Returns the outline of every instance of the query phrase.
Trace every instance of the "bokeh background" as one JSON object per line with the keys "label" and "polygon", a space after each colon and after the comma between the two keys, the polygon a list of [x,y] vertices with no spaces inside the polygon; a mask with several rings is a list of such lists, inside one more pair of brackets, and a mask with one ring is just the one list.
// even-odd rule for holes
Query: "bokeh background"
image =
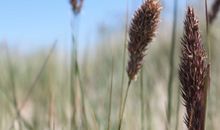
{"label": "bokeh background", "polygon": [[[85,0],[81,11],[77,16],[73,14],[69,0],[35,0],[30,1],[22,0],[1,0],[0,3],[0,108],[0,130],[66,130],[71,129],[72,112],[76,111],[76,121],[77,129],[102,130],[107,129],[108,121],[110,87],[112,83],[111,129],[116,130],[118,125],[118,118],[120,105],[121,91],[121,85],[126,86],[128,78],[125,71],[128,57],[127,51],[124,63],[123,54],[124,46],[128,39],[126,32],[135,10],[140,6],[143,0]],[[193,6],[200,21],[200,28],[203,40],[204,46],[207,47],[206,40],[206,19],[205,15],[204,2],[200,0],[178,0],[177,19],[177,27],[175,47],[175,61],[174,68],[170,68],[169,63],[170,59],[174,4],[174,0],[160,0],[163,7],[161,14],[161,20],[157,34],[157,36],[148,48],[143,69],[143,88],[140,87],[140,75],[132,85],[127,101],[123,125],[123,130],[138,130],[142,129],[151,130],[162,130],[167,128],[170,130],[182,130],[186,129],[184,123],[184,109],[179,92],[178,70],[179,56],[179,47],[183,31],[183,24],[186,7],[189,5]],[[219,35],[220,31],[219,18],[210,26],[211,60],[212,67],[211,86],[209,92],[206,126],[208,130],[218,130],[220,126],[220,115],[218,111],[220,107],[218,100],[220,92],[219,71],[220,61],[218,57],[220,49],[218,44],[220,40]],[[174,74],[172,94],[172,113],[171,124],[167,126],[167,114],[166,116],[167,102],[168,79],[170,69],[174,69]],[[77,61],[78,67],[71,71],[74,56],[76,60],[75,50],[77,50]],[[74,84],[75,95],[73,99],[71,85]],[[214,0],[209,0],[209,11]],[[73,48],[73,42],[77,44],[77,48]],[[144,103],[141,103],[141,97],[144,97]],[[73,100],[76,102],[73,107]],[[144,111],[141,109],[142,104]]]}

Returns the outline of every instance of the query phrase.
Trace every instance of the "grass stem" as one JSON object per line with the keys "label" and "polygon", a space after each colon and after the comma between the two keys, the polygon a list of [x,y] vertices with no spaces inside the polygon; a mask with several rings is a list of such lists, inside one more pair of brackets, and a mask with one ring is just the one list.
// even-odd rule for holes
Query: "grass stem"
{"label": "grass stem", "polygon": [[126,89],[125,96],[123,102],[122,109],[120,117],[118,130],[121,130],[123,119],[125,109],[127,97],[128,97],[128,94],[131,82],[131,79],[129,79],[128,84]]}
{"label": "grass stem", "polygon": [[168,96],[167,114],[168,129],[169,128],[171,124],[171,120],[172,104],[172,97],[173,83],[174,69],[175,47],[176,39],[176,35],[177,19],[177,14],[178,10],[177,12],[178,6],[178,0],[174,0],[173,17],[174,15],[173,19],[172,36],[171,46],[170,61],[170,69],[169,76],[167,96]]}
{"label": "grass stem", "polygon": [[111,81],[110,85],[109,98],[109,106],[108,119],[108,125],[107,130],[110,130],[111,124],[111,114],[112,100],[112,95],[113,81],[114,68],[114,64],[113,55],[112,58],[112,65],[111,72],[112,70],[111,75]]}
{"label": "grass stem", "polygon": [[208,45],[208,55],[209,61],[211,64],[211,45],[209,37],[209,20],[208,9],[208,5],[207,0],[205,0],[205,10],[206,24],[206,42]]}
{"label": "grass stem", "polygon": [[140,92],[141,106],[141,130],[144,130],[145,129],[144,124],[144,93],[143,78],[143,72],[144,70],[143,67],[140,73]]}
{"label": "grass stem", "polygon": [[83,83],[81,79],[81,75],[80,70],[78,64],[78,62],[76,62],[76,75],[78,75],[79,83],[81,84],[79,84],[81,95],[82,100],[81,98],[82,104],[82,114],[83,122],[83,126],[85,130],[88,130],[88,124],[86,112],[85,105],[85,92]]}
{"label": "grass stem", "polygon": [[177,98],[177,104],[176,108],[177,106],[176,111],[176,119],[175,130],[178,130],[179,128],[179,118],[180,104],[180,98],[181,92],[180,94],[180,89],[176,90],[178,91]]}
{"label": "grass stem", "polygon": [[125,70],[126,55],[126,48],[127,50],[126,45],[127,39],[128,25],[128,0],[126,0],[126,11],[125,22],[125,26],[124,39],[123,54],[123,58],[122,62],[123,60],[122,67],[122,77],[120,91],[121,92],[120,95],[120,101],[119,116],[119,121],[120,119],[121,111],[122,107],[123,95],[124,86],[125,72],[126,68]]}

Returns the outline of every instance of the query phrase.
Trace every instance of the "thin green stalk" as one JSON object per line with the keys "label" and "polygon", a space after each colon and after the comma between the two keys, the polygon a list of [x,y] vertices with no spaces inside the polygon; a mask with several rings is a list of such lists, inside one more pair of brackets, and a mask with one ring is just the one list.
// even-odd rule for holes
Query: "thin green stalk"
{"label": "thin green stalk", "polygon": [[[144,122],[144,95],[143,80],[143,74],[144,68],[143,66],[140,74],[140,89],[141,95],[140,93],[141,105],[141,130],[144,130],[145,129]],[[142,0],[142,4],[144,1],[145,0]]]}
{"label": "thin green stalk", "polygon": [[174,69],[175,47],[176,39],[176,35],[177,19],[177,14],[178,10],[177,12],[178,6],[178,0],[174,0],[173,17],[174,15],[173,19],[173,23],[172,36],[171,46],[170,61],[170,71],[169,76],[167,96],[168,96],[167,114],[167,116],[168,127],[169,129],[171,124],[172,108],[172,97],[173,83]]}
{"label": "thin green stalk", "polygon": [[[208,52],[209,66],[209,79],[211,80],[211,44],[210,40],[209,25],[209,20],[208,9],[208,5],[207,0],[203,1],[205,2],[205,9],[206,23],[206,42],[208,45]],[[207,113],[211,121],[213,119],[211,111],[210,113],[206,112],[205,116],[206,115],[207,118]],[[209,105],[206,105],[206,110],[208,110]],[[211,81],[209,81],[209,85],[208,85],[210,88],[210,83]],[[205,125],[207,121],[208,120],[205,120]],[[206,101],[208,98],[209,97],[206,97]]]}
{"label": "thin green stalk", "polygon": [[113,81],[114,68],[114,64],[113,55],[112,57],[112,66],[111,79],[110,87],[109,96],[109,106],[108,119],[108,125],[107,130],[110,130],[111,124],[111,114],[112,100],[112,95]]}
{"label": "thin green stalk", "polygon": [[175,130],[178,130],[179,128],[179,118],[180,104],[180,96],[181,94],[179,89],[178,88],[177,100],[177,104],[176,117],[176,121]]}
{"label": "thin green stalk", "polygon": [[140,92],[141,106],[141,130],[144,130],[145,129],[144,124],[144,94],[143,79],[143,69],[144,71],[143,67],[140,74]]}
{"label": "thin green stalk", "polygon": [[[152,113],[151,114],[150,103],[149,103],[149,99],[148,100],[146,105],[148,105],[146,107],[147,110],[146,110],[146,113],[147,113],[147,130],[152,130],[151,122],[152,122],[151,115]],[[149,93],[148,93],[149,94]],[[149,97],[148,98],[149,98]]]}
{"label": "thin green stalk", "polygon": [[95,111],[94,110],[93,108],[92,111],[92,117],[96,128],[95,129],[95,130],[99,130],[99,128],[100,124],[99,124],[97,115]]}
{"label": "thin green stalk", "polygon": [[75,91],[76,78],[74,72],[75,64],[74,51],[72,50],[75,50],[75,46],[77,45],[74,44],[75,40],[73,35],[72,37],[72,45],[73,43],[72,48],[71,63],[71,67],[70,82],[70,88],[71,104],[72,111],[71,120],[71,130],[73,130],[77,129],[76,122],[76,105],[75,101],[76,95],[75,96],[76,92],[75,93],[76,89]]}
{"label": "thin green stalk", "polygon": [[79,82],[80,84],[79,85],[81,94],[82,102],[82,109],[83,123],[83,127],[86,127],[83,129],[88,130],[88,124],[86,112],[85,107],[85,92],[83,83],[81,79],[80,68],[79,70],[78,62],[76,62],[76,75],[78,75]]}
{"label": "thin green stalk", "polygon": [[123,102],[122,109],[120,117],[118,130],[121,130],[123,118],[125,109],[126,102],[128,95],[129,90],[131,82],[131,79],[129,79],[128,84],[126,89],[125,96]]}
{"label": "thin green stalk", "polygon": [[205,9],[206,23],[206,32],[208,35],[209,31],[209,21],[208,10],[208,6],[207,8],[208,4],[207,6],[207,0],[205,0]]}
{"label": "thin green stalk", "polygon": [[48,114],[48,118],[49,116],[48,121],[48,128],[51,130],[55,129],[54,128],[54,106],[55,108],[54,103],[54,95],[53,88],[49,77],[48,81],[49,91],[48,101],[49,99]]}
{"label": "thin green stalk", "polygon": [[[72,129],[77,129],[76,116],[76,100],[75,102],[76,96],[76,89],[75,91],[77,84],[76,86],[77,79],[78,77],[79,83],[79,84],[81,95],[82,101],[81,99],[82,109],[82,115],[83,121],[82,121],[84,129],[87,130],[88,128],[87,118],[86,114],[85,105],[85,99],[83,83],[81,80],[80,71],[78,63],[78,48],[77,39],[78,35],[79,25],[75,26],[72,25],[72,48],[71,53],[72,53],[71,58],[71,82],[70,80],[71,88],[71,96],[73,112],[71,121]],[[76,27],[75,34],[74,36],[74,29],[73,27]],[[78,24],[81,22],[77,21],[76,24]],[[77,18],[76,19],[78,18],[77,15],[73,15]]]}
{"label": "thin green stalk", "polygon": [[[71,120],[71,130],[73,130],[77,129],[76,116],[76,100],[75,102],[76,98],[76,94],[77,78],[77,64],[78,66],[77,53],[78,55],[77,50],[77,38],[78,30],[79,26],[74,26],[73,20],[72,23],[72,41],[71,58],[71,64],[70,81],[70,93],[72,113]],[[78,19],[77,15],[74,15],[76,20],[78,20],[77,17]],[[77,25],[79,21],[76,21],[76,23]],[[77,30],[74,30],[75,29]]]}
{"label": "thin green stalk", "polygon": [[[83,126],[85,130],[88,130],[88,124],[85,107],[85,92],[83,82],[81,79],[81,75],[78,63],[78,46],[77,39],[78,35],[79,25],[75,25],[75,27],[73,22],[72,23],[72,42],[71,59],[71,78],[70,82],[71,92],[71,97],[73,112],[71,122],[72,127],[76,129],[77,128],[76,124],[77,124],[75,119],[76,113],[76,106],[75,102],[76,96],[76,90],[75,90],[77,85],[76,84],[78,78],[79,83],[80,93],[81,93],[82,117],[83,118],[82,125]],[[75,22],[77,23],[74,24],[79,24],[80,23],[79,20],[80,20],[78,16],[79,15],[74,15],[76,20]]]}
{"label": "thin green stalk", "polygon": [[208,45],[208,55],[209,61],[211,64],[211,45],[209,37],[209,20],[208,9],[207,5],[208,7],[207,2],[207,0],[205,0],[205,9],[206,23],[206,40],[208,41],[206,41]]}
{"label": "thin green stalk", "polygon": [[122,67],[122,78],[120,92],[121,92],[120,95],[120,102],[119,115],[119,119],[120,121],[120,117],[122,109],[123,94],[124,83],[125,73],[126,68],[125,70],[126,55],[126,48],[127,50],[126,45],[127,39],[128,25],[128,0],[126,0],[126,9],[125,24],[125,28],[124,39],[123,54],[123,58],[122,62],[123,60]]}

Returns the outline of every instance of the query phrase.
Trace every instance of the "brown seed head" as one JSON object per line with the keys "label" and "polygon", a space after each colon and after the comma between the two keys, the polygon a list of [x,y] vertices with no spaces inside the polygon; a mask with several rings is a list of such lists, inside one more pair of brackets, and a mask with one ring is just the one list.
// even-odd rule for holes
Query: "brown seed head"
{"label": "brown seed head", "polygon": [[215,1],[212,6],[211,12],[209,14],[209,20],[210,24],[213,23],[213,22],[216,18],[219,10],[220,8],[220,0],[215,0]]}
{"label": "brown seed head", "polygon": [[156,30],[159,22],[159,17],[161,9],[161,6],[157,0],[146,0],[141,6],[135,13],[134,18],[133,18],[130,26],[129,35],[130,41],[129,39],[128,46],[128,50],[130,54],[130,61],[129,59],[127,70],[128,76],[130,80],[134,80],[138,72],[142,66],[143,62],[143,58],[145,55],[145,51],[147,50],[147,46],[152,40],[155,35]]}
{"label": "brown seed head", "polygon": [[80,13],[84,0],[70,0],[70,3],[72,7],[73,12],[76,14]]}
{"label": "brown seed head", "polygon": [[201,38],[199,30],[198,21],[198,20],[195,16],[194,11],[192,8],[188,7],[186,18],[184,24],[184,37],[182,38],[181,47],[181,51],[182,55],[180,60],[179,79],[180,79],[182,96],[184,100],[184,104],[186,108],[186,113],[185,122],[188,128],[188,130],[204,130],[205,122],[206,100],[207,92],[207,88],[208,84],[206,84],[206,83],[208,79],[209,72],[209,68],[207,64],[207,56],[205,51],[201,42]]}

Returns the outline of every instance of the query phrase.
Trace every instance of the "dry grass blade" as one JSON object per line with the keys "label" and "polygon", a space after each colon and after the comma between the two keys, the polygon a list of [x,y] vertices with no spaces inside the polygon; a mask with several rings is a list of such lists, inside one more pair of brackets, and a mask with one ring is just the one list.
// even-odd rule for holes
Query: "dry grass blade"
{"label": "dry grass blade", "polygon": [[185,29],[184,27],[185,32],[181,43],[181,51],[182,55],[180,61],[179,77],[181,85],[181,90],[182,96],[184,100],[184,104],[186,108],[186,113],[185,122],[187,126],[188,130],[204,130],[205,126],[206,104],[207,92],[208,84],[206,84],[206,80],[208,79],[209,75],[209,68],[207,62],[207,56],[206,52],[203,47],[201,40],[201,37],[199,31],[198,19],[196,17],[194,13],[194,10],[190,7],[188,7],[188,8],[184,25],[185,25]]}
{"label": "dry grass blade", "polygon": [[216,18],[217,18],[217,15],[219,11],[220,7],[220,0],[215,0],[212,6],[211,10],[209,14],[209,21],[211,25]]}
{"label": "dry grass blade", "polygon": [[70,3],[72,7],[72,9],[75,14],[79,14],[83,5],[84,0],[70,0]]}
{"label": "dry grass blade", "polygon": [[134,80],[135,79],[138,72],[141,68],[143,64],[143,59],[145,55],[145,51],[147,50],[147,47],[152,40],[155,35],[156,30],[159,22],[159,18],[161,7],[161,6],[158,1],[152,0],[147,0],[147,1],[143,3],[141,7],[137,10],[132,21],[129,32],[129,36],[130,40],[128,44],[128,50],[130,54],[130,61],[129,59],[127,70],[128,76],[130,80]]}

